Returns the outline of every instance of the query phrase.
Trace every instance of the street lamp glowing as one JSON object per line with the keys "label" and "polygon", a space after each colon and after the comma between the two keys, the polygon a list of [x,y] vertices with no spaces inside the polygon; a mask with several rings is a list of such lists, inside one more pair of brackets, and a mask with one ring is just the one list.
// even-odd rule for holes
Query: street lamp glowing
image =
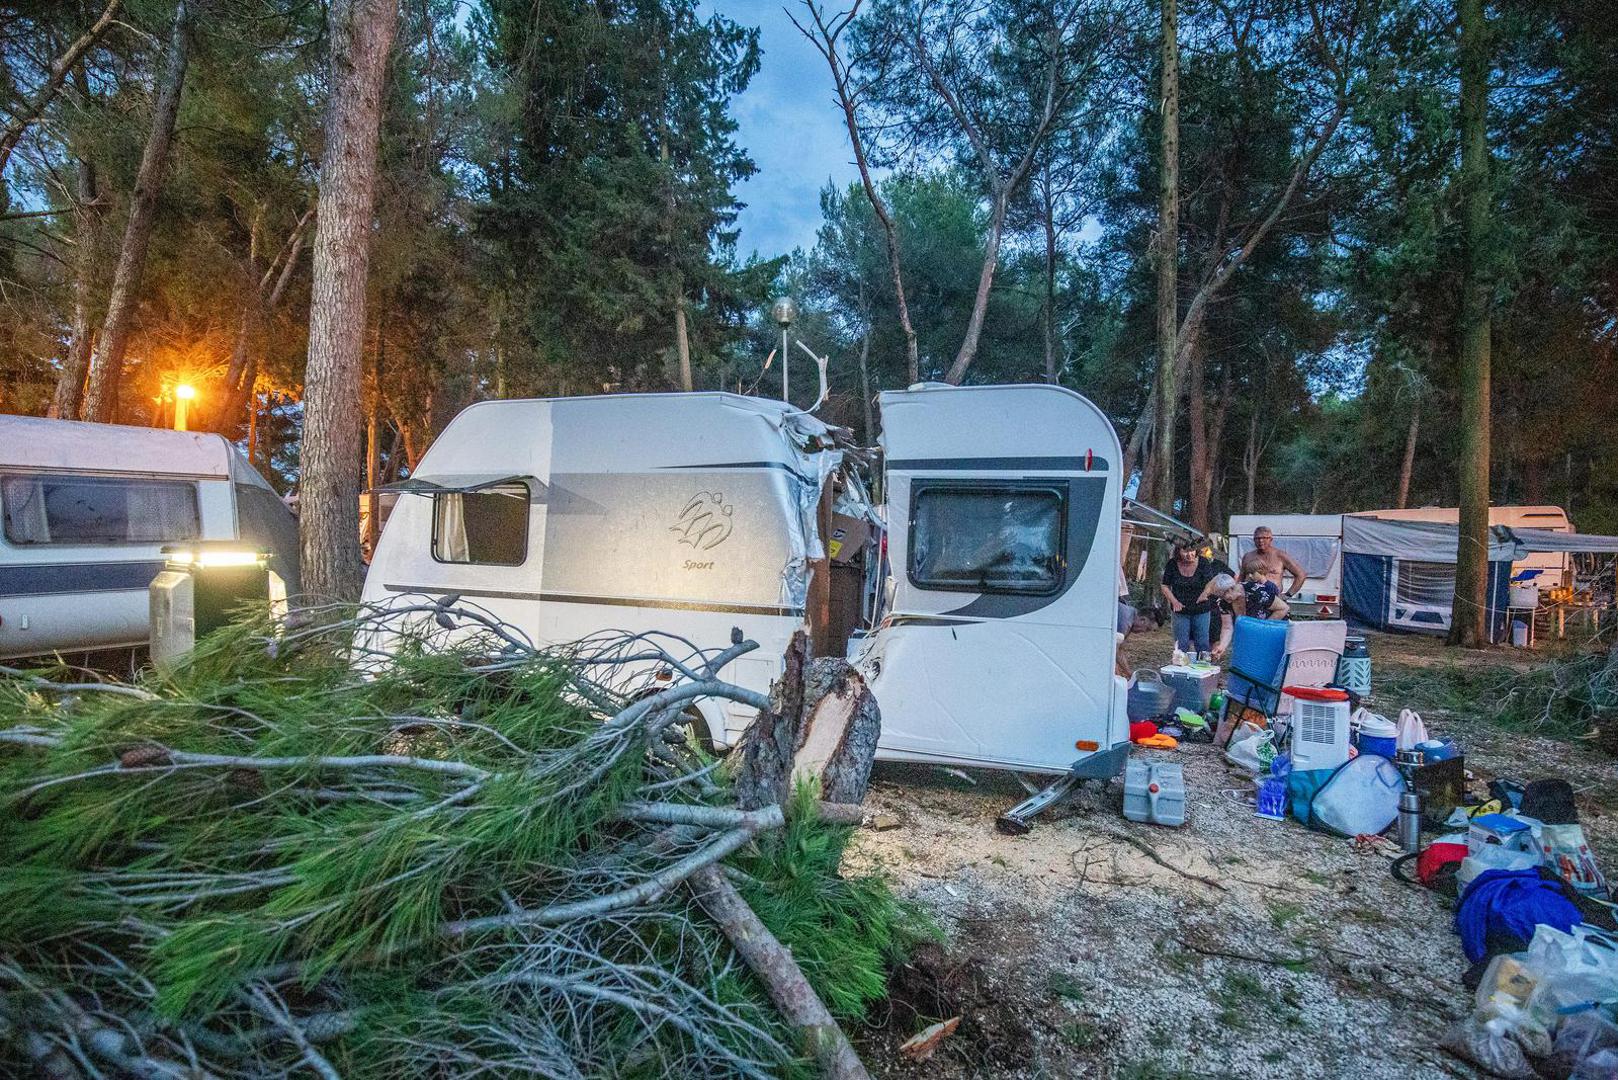
{"label": "street lamp glowing", "polygon": [[185,383],[175,385],[174,392],[175,401],[174,418],[174,429],[178,431],[187,431],[187,413],[188,405],[196,396],[196,391],[194,387]]}

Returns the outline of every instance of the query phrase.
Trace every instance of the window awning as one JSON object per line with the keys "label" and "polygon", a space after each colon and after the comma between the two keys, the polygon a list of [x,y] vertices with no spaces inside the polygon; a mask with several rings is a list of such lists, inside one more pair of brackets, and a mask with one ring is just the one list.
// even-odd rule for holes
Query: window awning
{"label": "window awning", "polygon": [[376,488],[374,492],[423,495],[458,494],[476,493],[503,486],[522,484],[528,489],[531,501],[542,501],[548,486],[536,477],[522,474],[485,474],[439,474],[435,476],[413,476]]}

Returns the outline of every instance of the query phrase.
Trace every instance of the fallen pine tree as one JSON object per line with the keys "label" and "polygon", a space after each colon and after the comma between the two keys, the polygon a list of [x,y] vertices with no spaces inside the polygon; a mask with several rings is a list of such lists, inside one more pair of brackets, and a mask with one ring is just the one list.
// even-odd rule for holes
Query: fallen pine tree
{"label": "fallen pine tree", "polygon": [[683,725],[692,701],[720,696],[770,710],[773,702],[717,678],[749,642],[707,652],[675,636],[606,634],[558,651],[538,651],[482,611],[449,597],[389,612],[320,611],[287,626],[250,618],[206,639],[186,662],[126,685],[10,672],[0,685],[0,930],[0,1068],[69,1080],[97,1076],[772,1076],[817,1070],[832,1077],[865,1075],[835,1020],[854,1018],[884,992],[884,972],[922,928],[879,879],[843,879],[837,870],[848,829],[824,820],[808,786],[782,803],[737,807],[725,769],[690,742]]}

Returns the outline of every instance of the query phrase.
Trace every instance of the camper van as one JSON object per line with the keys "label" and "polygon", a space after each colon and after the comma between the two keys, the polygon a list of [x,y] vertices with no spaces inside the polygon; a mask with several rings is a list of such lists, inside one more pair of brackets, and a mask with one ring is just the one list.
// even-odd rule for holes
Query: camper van
{"label": "camper van", "polygon": [[1294,514],[1269,514],[1265,515],[1233,515],[1229,522],[1229,564],[1239,569],[1242,558],[1254,550],[1253,532],[1260,527],[1269,527],[1274,535],[1276,547],[1286,551],[1304,570],[1306,581],[1291,602],[1293,616],[1335,618],[1340,615],[1342,515]]}
{"label": "camper van", "polygon": [[298,549],[296,521],[264,479],[219,435],[0,415],[0,659],[138,646],[149,641],[149,585],[164,566],[163,547],[191,541],[236,540],[272,555],[272,569],[296,592]]}
{"label": "camper van", "polygon": [[[1111,775],[1121,770],[1128,750],[1124,683],[1114,675],[1121,499],[1118,438],[1101,410],[1070,390],[1047,385],[958,388],[926,384],[881,395],[881,475],[870,475],[819,420],[784,403],[716,392],[480,402],[461,412],[426,453],[387,522],[366,578],[365,601],[382,604],[412,597],[458,595],[481,605],[540,644],[573,641],[604,629],[675,632],[699,644],[723,645],[734,626],[761,647],[727,666],[723,678],[766,693],[792,634],[807,624],[861,670],[883,710],[879,757],[1060,775]],[[701,731],[717,748],[735,744],[755,716],[745,705],[703,700]],[[828,573],[829,603],[811,601],[816,573]],[[879,505],[864,496],[870,489],[886,493]]]}

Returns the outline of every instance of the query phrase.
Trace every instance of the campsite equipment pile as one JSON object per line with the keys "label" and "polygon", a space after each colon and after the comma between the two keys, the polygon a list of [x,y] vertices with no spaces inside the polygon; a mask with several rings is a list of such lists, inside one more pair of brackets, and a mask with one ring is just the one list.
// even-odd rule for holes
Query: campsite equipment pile
{"label": "campsite equipment pile", "polygon": [[284,622],[248,618],[205,640],[188,660],[129,685],[10,673],[0,687],[0,899],[0,1072],[70,1079],[97,1076],[346,1076],[517,1075],[778,1076],[813,1056],[826,1076],[866,1075],[831,1014],[853,1017],[884,992],[884,973],[920,925],[879,878],[843,879],[837,869],[848,830],[826,822],[807,786],[788,799],[738,808],[730,779],[682,731],[688,705],[707,696],[765,709],[779,738],[796,710],[718,679],[721,668],[753,647],[739,638],[714,651],[668,635],[602,634],[560,651],[541,651],[482,610],[450,597],[406,605],[412,628],[374,634],[401,611],[321,609]]}

